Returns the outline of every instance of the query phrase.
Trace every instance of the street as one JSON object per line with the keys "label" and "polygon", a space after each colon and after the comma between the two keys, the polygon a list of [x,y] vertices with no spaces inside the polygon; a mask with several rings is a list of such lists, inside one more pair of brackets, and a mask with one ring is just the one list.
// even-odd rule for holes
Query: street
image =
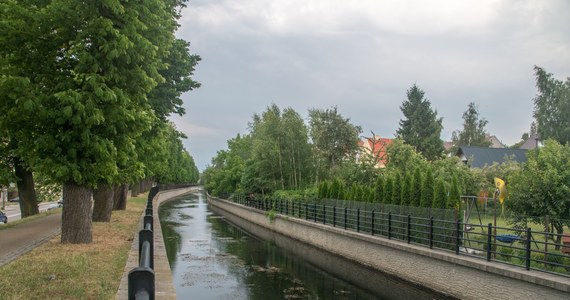
{"label": "street", "polygon": [[[8,223],[21,219],[20,207],[18,202],[6,202],[5,209],[4,211],[8,218]],[[38,205],[39,206],[39,210],[40,212],[47,211],[48,207],[52,206],[53,205],[57,205],[57,202],[53,201],[55,202],[43,202]],[[2,203],[0,201],[0,209]]]}

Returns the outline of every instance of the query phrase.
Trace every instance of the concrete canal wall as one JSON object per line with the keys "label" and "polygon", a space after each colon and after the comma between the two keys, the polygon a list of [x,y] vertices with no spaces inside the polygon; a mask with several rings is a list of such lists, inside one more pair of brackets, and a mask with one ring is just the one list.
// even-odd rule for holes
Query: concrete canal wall
{"label": "concrete canal wall", "polygon": [[[156,299],[176,299],[176,293],[173,281],[172,274],[168,260],[158,213],[160,204],[173,199],[181,195],[193,192],[199,191],[199,187],[185,188],[161,191],[153,198],[153,218],[154,258],[155,286],[155,293]],[[143,225],[141,216],[141,222],[134,236],[130,252],[124,270],[120,285],[116,295],[116,299],[128,299],[128,274],[131,270],[139,265],[138,240],[138,233]]]}
{"label": "concrete canal wall", "polygon": [[275,232],[359,263],[366,266],[450,296],[462,299],[570,299],[570,279],[537,271],[530,271],[517,267],[455,254],[439,250],[435,250],[388,239],[345,230],[278,214],[272,221],[266,216],[266,212],[216,198],[208,197],[209,204],[217,208],[217,211],[227,216],[236,217],[246,221],[240,223],[247,231],[247,221]]}

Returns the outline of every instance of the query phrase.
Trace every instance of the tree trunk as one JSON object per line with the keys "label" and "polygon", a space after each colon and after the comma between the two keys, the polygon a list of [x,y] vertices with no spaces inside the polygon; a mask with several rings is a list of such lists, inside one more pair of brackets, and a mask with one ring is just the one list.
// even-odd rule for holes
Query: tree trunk
{"label": "tree trunk", "polygon": [[140,192],[140,186],[139,182],[134,182],[136,183],[131,184],[131,196],[134,197],[138,196],[138,195]]}
{"label": "tree trunk", "polygon": [[93,191],[93,198],[94,202],[93,211],[93,222],[110,222],[113,208],[114,200],[114,189],[107,185],[102,185]]}
{"label": "tree trunk", "polygon": [[113,210],[125,210],[128,196],[129,185],[127,184],[119,184],[121,185],[117,185],[113,188],[115,189],[114,194],[114,199]]}
{"label": "tree trunk", "polygon": [[17,178],[17,185],[21,215],[22,218],[37,214],[39,213],[32,172],[24,168],[18,158],[14,158],[14,162],[15,174]]}
{"label": "tree trunk", "polygon": [[62,226],[61,241],[62,243],[81,244],[88,244],[92,242],[92,190],[87,187],[68,182],[63,184],[63,195],[64,203],[62,217]]}

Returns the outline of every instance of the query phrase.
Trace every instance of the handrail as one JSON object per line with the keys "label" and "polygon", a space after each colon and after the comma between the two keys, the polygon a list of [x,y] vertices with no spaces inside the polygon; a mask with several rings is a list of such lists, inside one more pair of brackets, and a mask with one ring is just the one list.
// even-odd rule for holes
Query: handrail
{"label": "handrail", "polygon": [[143,228],[139,232],[139,266],[131,270],[128,275],[128,299],[139,299],[143,300],[148,299],[152,300],[155,299],[155,284],[154,261],[153,222],[153,200],[159,191],[159,187],[155,185],[150,191],[148,196],[147,205],[143,219]]}
{"label": "handrail", "polygon": [[[500,227],[491,224],[485,225],[465,223],[457,219],[450,220],[421,217],[414,217],[410,214],[401,215],[396,213],[354,208],[331,206],[322,204],[303,202],[292,202],[289,210],[290,201],[276,200],[268,205],[266,199],[257,199],[237,196],[236,197],[227,197],[227,200],[243,205],[262,210],[275,212],[298,218],[339,228],[402,241],[411,244],[453,252],[457,255],[463,255],[518,266],[527,270],[536,270],[563,276],[570,277],[566,270],[570,270],[570,257],[562,253],[570,253],[570,235],[548,233],[549,239],[539,240],[534,238],[546,233],[527,228],[523,229]],[[497,234],[497,230],[513,234]],[[555,238],[563,243],[553,242],[549,240]]]}

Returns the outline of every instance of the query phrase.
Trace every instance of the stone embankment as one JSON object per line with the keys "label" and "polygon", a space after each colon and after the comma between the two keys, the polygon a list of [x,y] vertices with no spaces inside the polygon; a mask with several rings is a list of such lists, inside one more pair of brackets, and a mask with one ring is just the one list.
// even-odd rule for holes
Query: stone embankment
{"label": "stone embankment", "polygon": [[561,276],[535,271],[530,271],[517,267],[483,260],[439,250],[435,250],[384,238],[345,230],[300,219],[279,215],[274,218],[268,218],[266,212],[220,199],[209,197],[209,204],[215,207],[225,215],[236,217],[255,225],[262,226],[275,232],[341,256],[380,271],[444,294],[461,299],[570,299],[570,279]]}

